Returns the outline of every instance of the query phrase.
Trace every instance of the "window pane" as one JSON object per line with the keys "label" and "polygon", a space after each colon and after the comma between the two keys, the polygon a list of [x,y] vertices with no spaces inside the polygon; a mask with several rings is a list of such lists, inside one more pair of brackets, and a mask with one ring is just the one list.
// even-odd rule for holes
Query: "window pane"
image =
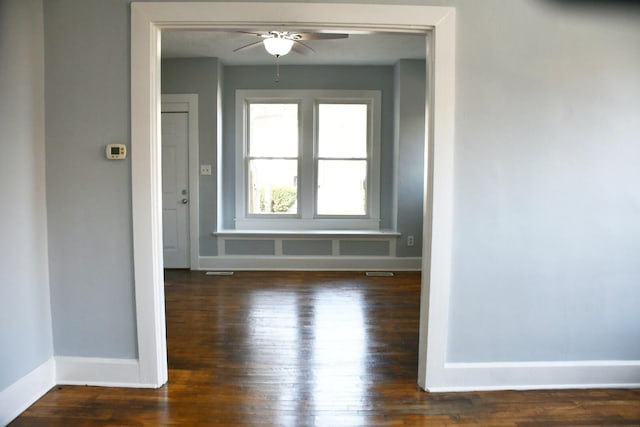
{"label": "window pane", "polygon": [[248,186],[248,206],[247,213],[252,214],[297,214],[297,184],[298,164],[297,160],[269,160],[259,159],[249,161]]}
{"label": "window pane", "polygon": [[250,104],[249,109],[249,155],[253,157],[297,157],[298,149],[298,104],[275,104]]}
{"label": "window pane", "polygon": [[327,158],[367,158],[367,104],[319,104],[318,115],[319,156]]}
{"label": "window pane", "polygon": [[317,215],[366,215],[366,192],[367,162],[362,160],[318,160]]}

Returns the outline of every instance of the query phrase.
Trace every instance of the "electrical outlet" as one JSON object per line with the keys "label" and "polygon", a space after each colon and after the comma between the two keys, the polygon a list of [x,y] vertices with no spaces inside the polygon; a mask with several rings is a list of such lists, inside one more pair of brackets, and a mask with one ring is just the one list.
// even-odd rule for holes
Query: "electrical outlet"
{"label": "electrical outlet", "polygon": [[409,235],[408,237],[407,235],[407,246],[414,246],[415,242],[414,240],[414,236],[413,235]]}
{"label": "electrical outlet", "polygon": [[212,175],[212,169],[211,165],[200,165],[200,174],[203,175]]}

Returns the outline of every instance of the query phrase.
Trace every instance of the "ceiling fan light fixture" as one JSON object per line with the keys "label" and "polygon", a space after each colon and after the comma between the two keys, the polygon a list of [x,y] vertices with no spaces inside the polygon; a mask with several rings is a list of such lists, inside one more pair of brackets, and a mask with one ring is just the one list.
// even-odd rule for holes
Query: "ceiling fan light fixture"
{"label": "ceiling fan light fixture", "polygon": [[268,53],[277,57],[286,55],[290,52],[293,45],[293,40],[281,37],[272,37],[270,38],[266,38],[263,42],[264,46]]}

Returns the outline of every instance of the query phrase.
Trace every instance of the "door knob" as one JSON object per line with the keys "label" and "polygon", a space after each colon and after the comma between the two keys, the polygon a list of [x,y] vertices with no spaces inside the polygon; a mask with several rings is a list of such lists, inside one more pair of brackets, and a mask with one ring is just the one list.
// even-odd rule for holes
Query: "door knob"
{"label": "door knob", "polygon": [[186,204],[188,203],[188,199],[186,198],[184,198],[181,200],[182,204]]}

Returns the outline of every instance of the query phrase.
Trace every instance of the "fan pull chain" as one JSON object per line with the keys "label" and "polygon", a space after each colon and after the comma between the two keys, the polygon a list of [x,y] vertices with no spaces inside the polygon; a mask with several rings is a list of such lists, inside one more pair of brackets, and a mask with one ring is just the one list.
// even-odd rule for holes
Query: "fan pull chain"
{"label": "fan pull chain", "polygon": [[278,83],[280,78],[279,67],[279,61],[280,55],[275,55],[276,59],[276,71],[275,82]]}

